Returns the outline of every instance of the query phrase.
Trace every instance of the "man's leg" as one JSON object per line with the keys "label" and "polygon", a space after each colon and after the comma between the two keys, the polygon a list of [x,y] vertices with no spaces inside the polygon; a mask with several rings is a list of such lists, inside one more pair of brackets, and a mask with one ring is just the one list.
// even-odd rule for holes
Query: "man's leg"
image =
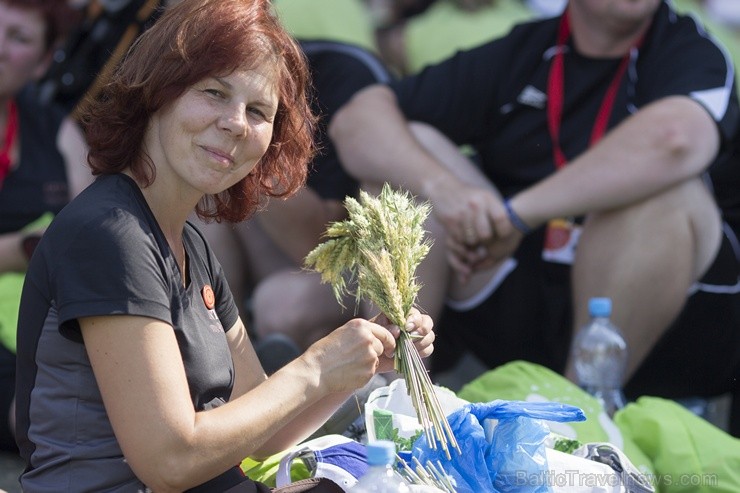
{"label": "man's leg", "polygon": [[[588,298],[595,296],[609,296],[613,302],[613,322],[622,329],[628,344],[630,355],[626,379],[632,375],[683,307],[691,284],[701,276],[711,263],[719,248],[721,237],[721,223],[718,210],[713,199],[698,177],[644,201],[622,209],[592,214],[587,220],[580,240],[573,269],[574,327],[579,328],[588,321]],[[566,374],[572,379],[574,375],[571,360]]]}
{"label": "man's leg", "polygon": [[282,334],[294,341],[302,351],[317,340],[355,316],[353,299],[347,299],[347,308],[343,309],[336,300],[329,284],[321,284],[320,273],[306,272],[296,269],[279,271],[269,276],[259,283],[253,293],[252,302],[254,328],[259,338],[265,338],[272,334]]}

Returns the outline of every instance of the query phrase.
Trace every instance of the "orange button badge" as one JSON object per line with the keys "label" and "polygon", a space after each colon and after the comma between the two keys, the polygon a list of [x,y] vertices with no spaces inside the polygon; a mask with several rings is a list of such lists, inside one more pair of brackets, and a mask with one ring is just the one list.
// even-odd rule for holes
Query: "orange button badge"
{"label": "orange button badge", "polygon": [[215,293],[210,285],[205,285],[202,289],[201,293],[205,305],[208,310],[212,310],[215,306]]}

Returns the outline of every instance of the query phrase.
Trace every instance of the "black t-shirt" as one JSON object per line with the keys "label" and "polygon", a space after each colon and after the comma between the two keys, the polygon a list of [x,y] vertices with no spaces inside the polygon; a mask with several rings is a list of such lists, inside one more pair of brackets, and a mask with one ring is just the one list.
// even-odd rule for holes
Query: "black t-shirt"
{"label": "black t-shirt", "polygon": [[27,86],[16,98],[19,119],[20,161],[16,167],[11,169],[0,189],[0,234],[18,231],[47,212],[58,213],[70,200],[64,159],[57,148],[57,135],[65,114],[62,108],[54,105],[43,106],[38,104],[34,86]]}
{"label": "black t-shirt", "polygon": [[312,78],[312,111],[320,116],[317,140],[320,149],[310,165],[307,184],[323,198],[341,201],[347,196],[355,195],[358,185],[357,181],[348,174],[342,166],[334,146],[327,133],[327,128],[336,111],[358,91],[371,84],[380,82],[385,83],[391,81],[391,76],[381,61],[372,53],[360,47],[349,44],[332,41],[303,41],[301,46],[308,60]]}
{"label": "black t-shirt", "polygon": [[[456,55],[413,76],[391,84],[406,118],[428,122],[441,130],[458,144],[470,144],[478,153],[483,171],[505,196],[510,196],[555,172],[551,142],[546,119],[547,82],[560,17],[520,24],[504,37]],[[692,17],[679,16],[664,1],[656,13],[650,29],[621,81],[609,123],[609,129],[649,103],[671,95],[685,95],[701,103],[717,123],[726,152],[737,130],[739,110],[734,83],[734,68],[727,53],[710,39]],[[621,59],[589,59],[576,52],[571,39],[564,57],[564,98],[560,144],[567,158],[571,160],[587,149],[596,116]],[[719,186],[714,192],[726,215],[733,213],[726,208],[736,200],[737,190]],[[740,169],[737,163],[721,169],[725,177],[733,176],[736,184]],[[718,172],[716,164],[710,168],[710,175]]]}
{"label": "black t-shirt", "polygon": [[[144,316],[164,321],[172,326],[182,355],[194,409],[198,411],[218,406],[229,399],[233,387],[234,371],[225,332],[237,321],[238,312],[220,265],[202,236],[192,224],[187,224],[183,235],[190,281],[183,287],[181,275],[167,242],[137,185],[126,175],[101,176],[59,213],[40,243],[30,263],[23,292],[18,325],[18,373],[17,380],[18,440],[22,456],[30,465],[21,480],[25,490],[50,492],[58,485],[71,484],[78,491],[135,491],[141,484],[126,463],[112,430],[81,337],[78,321],[80,317],[122,314]],[[215,304],[209,309],[204,291],[213,290]]]}

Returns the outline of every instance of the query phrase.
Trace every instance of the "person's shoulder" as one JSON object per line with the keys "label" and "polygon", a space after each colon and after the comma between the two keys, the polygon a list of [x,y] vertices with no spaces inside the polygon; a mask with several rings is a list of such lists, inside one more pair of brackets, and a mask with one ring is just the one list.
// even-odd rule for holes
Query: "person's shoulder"
{"label": "person's shoulder", "polygon": [[535,18],[515,24],[505,37],[516,42],[522,42],[525,46],[535,44],[550,43],[554,43],[557,29],[560,22],[560,16],[553,16],[555,17]]}
{"label": "person's shoulder", "polygon": [[53,102],[47,103],[42,103],[39,86],[33,83],[29,83],[24,86],[15,97],[20,116],[25,121],[33,120],[36,129],[45,129],[50,132],[54,133],[59,127],[64,119],[68,116],[69,112],[62,106]]}
{"label": "person's shoulder", "polygon": [[131,178],[122,174],[98,175],[94,181],[75,197],[66,208],[68,214],[73,212],[90,216],[95,216],[104,211],[119,208],[126,209],[138,207],[143,197]]}
{"label": "person's shoulder", "polygon": [[332,40],[303,40],[300,44],[308,60],[312,71],[318,73],[349,74],[359,72],[379,82],[388,82],[391,78],[391,74],[386,65],[376,53],[360,45]]}
{"label": "person's shoulder", "polygon": [[460,51],[446,60],[455,71],[458,65],[466,66],[471,65],[478,67],[482,70],[494,73],[498,77],[505,73],[515,78],[521,71],[529,71],[542,61],[544,53],[555,44],[559,17],[535,19],[518,23],[505,35],[475,47]]}
{"label": "person's shoulder", "polygon": [[661,33],[671,33],[676,32],[675,37],[685,36],[689,34],[706,37],[706,27],[700,15],[695,11],[688,9],[676,8],[674,4],[669,4],[664,1],[660,5],[653,18],[653,24],[652,29]]}
{"label": "person's shoulder", "polygon": [[378,55],[372,50],[359,44],[326,38],[312,39],[299,39],[299,44],[306,55],[309,62],[319,57],[325,57],[330,55],[334,57],[358,58],[367,57],[371,57],[379,60]]}
{"label": "person's shoulder", "polygon": [[503,53],[509,53],[518,60],[532,56],[540,58],[543,51],[555,43],[557,28],[560,17],[539,18],[520,22],[512,26],[510,30],[505,34],[480,45],[463,51],[486,53],[495,52],[498,56]]}
{"label": "person's shoulder", "polygon": [[77,248],[82,244],[98,244],[101,248],[121,243],[130,243],[138,238],[151,236],[151,227],[142,225],[151,223],[147,218],[146,210],[142,205],[130,178],[120,175],[105,175],[99,177],[68,204],[56,217],[49,230],[67,241],[75,243]]}
{"label": "person's shoulder", "polygon": [[692,56],[698,59],[710,60],[716,60],[720,63],[727,63],[725,49],[707,28],[700,18],[691,12],[675,10],[673,6],[663,2],[654,16],[652,25],[646,41],[646,53],[663,58],[665,54],[678,53],[683,57]]}

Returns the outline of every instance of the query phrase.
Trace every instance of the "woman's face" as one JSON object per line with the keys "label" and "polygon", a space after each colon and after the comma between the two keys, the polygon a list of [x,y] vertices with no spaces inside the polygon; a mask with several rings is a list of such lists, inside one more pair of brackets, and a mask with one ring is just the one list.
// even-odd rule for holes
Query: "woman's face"
{"label": "woman's face", "polygon": [[237,70],[229,75],[204,79],[188,89],[176,100],[153,115],[145,139],[146,150],[156,167],[157,181],[163,178],[178,184],[183,194],[194,195],[217,194],[231,187],[249,174],[266,151],[272,139],[273,125],[278,106],[277,71],[266,63],[254,68]]}
{"label": "woman's face", "polygon": [[0,98],[12,97],[27,83],[42,76],[47,67],[48,59],[45,47],[45,23],[41,14],[35,10],[14,8],[0,1]]}

